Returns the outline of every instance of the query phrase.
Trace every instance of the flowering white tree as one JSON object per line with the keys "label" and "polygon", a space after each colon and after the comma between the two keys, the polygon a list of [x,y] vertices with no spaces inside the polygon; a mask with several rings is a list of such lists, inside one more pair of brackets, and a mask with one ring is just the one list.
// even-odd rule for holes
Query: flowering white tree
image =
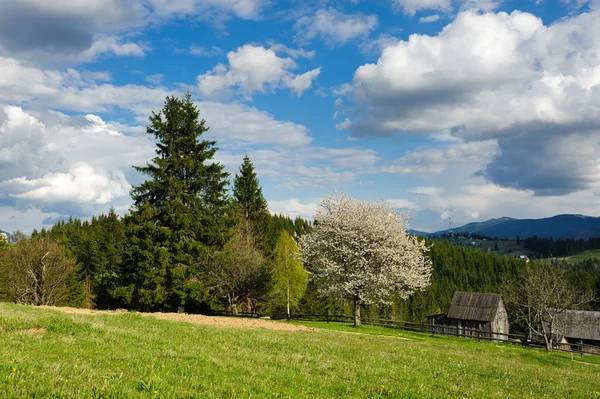
{"label": "flowering white tree", "polygon": [[360,308],[362,304],[388,304],[395,292],[403,298],[407,298],[414,292],[425,288],[429,285],[431,273],[431,262],[427,256],[429,249],[424,242],[406,233],[407,226],[402,215],[386,202],[366,202],[340,194],[332,193],[321,201],[315,220],[314,231],[302,237],[299,242],[303,258],[315,278],[319,280],[321,288],[326,294],[342,295],[352,300],[354,307],[354,322],[356,326],[361,325]]}

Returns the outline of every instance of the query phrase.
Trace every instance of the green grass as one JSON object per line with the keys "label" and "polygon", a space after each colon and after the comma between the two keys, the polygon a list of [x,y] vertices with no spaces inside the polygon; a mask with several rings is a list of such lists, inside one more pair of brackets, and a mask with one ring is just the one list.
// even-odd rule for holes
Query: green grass
{"label": "green grass", "polygon": [[600,259],[600,250],[588,250],[579,254],[568,257],[568,261],[576,263],[579,262],[591,259]]}
{"label": "green grass", "polygon": [[343,324],[302,323],[316,329],[293,332],[246,328],[221,328],[155,319],[132,313],[81,315],[0,303],[0,398],[34,397],[39,398],[126,398],[149,397],[174,398],[506,398],[600,398],[600,360],[594,357],[574,358],[580,362],[571,361],[570,355],[521,348],[517,346],[446,337],[431,337],[427,335],[372,327],[354,328]]}

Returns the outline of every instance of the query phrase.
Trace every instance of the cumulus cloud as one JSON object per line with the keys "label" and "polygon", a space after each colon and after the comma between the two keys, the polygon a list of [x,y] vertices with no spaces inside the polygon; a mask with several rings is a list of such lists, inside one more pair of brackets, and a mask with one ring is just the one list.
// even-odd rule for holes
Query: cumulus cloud
{"label": "cumulus cloud", "polygon": [[68,208],[69,203],[79,205],[100,205],[128,195],[129,184],[127,174],[132,175],[131,165],[141,165],[152,157],[154,146],[151,140],[145,137],[125,135],[96,115],[90,114],[83,117],[75,117],[53,112],[44,115],[44,121],[16,106],[5,106],[0,114],[0,185],[4,203],[9,202],[23,208],[33,205],[56,211],[61,206]]}
{"label": "cumulus cloud", "polygon": [[540,19],[530,14],[515,11],[510,14],[463,12],[436,36],[415,35],[386,48],[376,64],[363,65],[356,70],[350,95],[356,105],[351,114],[351,124],[345,126],[355,135],[429,134],[447,130],[467,142],[497,141],[497,156],[484,168],[483,175],[492,181],[506,187],[532,190],[539,195],[563,194],[594,187],[599,178],[596,156],[587,151],[590,145],[596,145],[600,124],[600,61],[596,55],[600,43],[600,13],[592,12],[568,18],[546,27]]}
{"label": "cumulus cloud", "polygon": [[441,18],[439,14],[432,14],[434,15],[430,15],[423,17],[419,18],[419,22],[424,23],[429,23],[438,21]]}
{"label": "cumulus cloud", "polygon": [[[405,14],[411,16],[416,14],[417,12],[425,10],[433,10],[443,12],[449,12],[455,9],[464,10],[483,11],[487,12],[493,10],[502,4],[503,0],[392,0],[395,9],[400,10]],[[433,16],[421,18],[419,22],[432,22],[439,19],[439,15],[431,15]]]}
{"label": "cumulus cloud", "polygon": [[429,10],[450,11],[452,8],[452,0],[393,0],[395,6],[403,11],[406,15],[414,15],[417,11],[424,10]]}
{"label": "cumulus cloud", "polygon": [[84,60],[109,52],[121,55],[139,55],[144,53],[140,45],[133,43],[123,43],[111,35],[143,25],[144,8],[136,3],[117,0],[105,0],[74,1],[61,0],[50,2],[42,0],[27,0],[19,1],[1,0],[0,5],[0,54],[29,59],[61,61],[68,60]]}
{"label": "cumulus cloud", "polygon": [[392,161],[392,164],[382,169],[382,172],[400,175],[411,176],[423,176],[433,174],[438,174],[451,167],[456,167],[462,165],[467,165],[473,168],[477,169],[487,165],[498,156],[500,152],[498,144],[496,140],[485,140],[483,141],[460,142],[441,148],[427,148],[414,151]]}
{"label": "cumulus cloud", "polygon": [[110,173],[95,170],[92,166],[84,162],[78,162],[70,167],[68,172],[64,173],[58,172],[48,173],[37,179],[29,179],[25,177],[19,177],[0,183],[0,187],[5,192],[9,192],[8,196],[28,200],[32,204],[42,204],[69,203],[86,204],[90,203],[97,204],[106,204],[114,199],[128,194],[130,186],[123,173],[118,170]]}
{"label": "cumulus cloud", "polygon": [[367,37],[378,25],[378,19],[376,15],[352,14],[345,14],[337,10],[332,7],[328,7],[317,11],[314,15],[304,16],[296,22],[295,27],[298,33],[297,38],[302,41],[309,41],[318,38],[322,39],[325,43],[332,47],[339,46],[356,39]]}
{"label": "cumulus cloud", "polygon": [[262,12],[269,3],[265,0],[156,0],[133,1],[111,0],[89,0],[83,1],[61,0],[52,1],[40,0],[0,0],[0,55],[26,60],[59,62],[88,62],[104,55],[129,56],[141,56],[149,49],[144,44],[124,41],[125,35],[137,32],[150,24],[155,25],[174,19],[197,19],[207,21],[219,27],[223,27],[224,22],[233,17],[250,20],[260,19]]}
{"label": "cumulus cloud", "polygon": [[320,68],[298,75],[291,73],[297,67],[292,58],[279,57],[273,49],[268,49],[264,47],[247,44],[227,54],[228,65],[219,64],[210,71],[198,77],[198,89],[202,96],[209,97],[221,97],[225,95],[230,95],[237,91],[249,98],[254,92],[263,92],[283,87],[290,88],[299,96],[306,90],[311,87],[313,80],[320,74]]}
{"label": "cumulus cloud", "polygon": [[268,205],[269,209],[272,214],[282,214],[293,218],[300,217],[312,220],[316,213],[318,206],[317,202],[303,203],[299,200],[295,198],[291,198],[291,199],[279,201],[268,201]]}

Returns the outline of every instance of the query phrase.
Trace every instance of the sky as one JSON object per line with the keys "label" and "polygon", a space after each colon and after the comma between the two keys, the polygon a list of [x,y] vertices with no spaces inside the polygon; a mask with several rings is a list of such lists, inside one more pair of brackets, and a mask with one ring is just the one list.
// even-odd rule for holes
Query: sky
{"label": "sky", "polygon": [[210,129],[205,135],[218,141],[217,159],[234,175],[246,153],[253,160],[271,212],[312,218],[322,197],[334,189],[365,200],[385,199],[408,215],[411,228],[426,231],[447,229],[450,216],[454,226],[500,217],[539,218],[568,213],[600,216],[600,0],[174,0],[0,0],[0,229],[7,231],[40,229],[70,215],[86,219],[114,208],[122,215],[131,208],[130,187],[144,181],[131,165],[143,165],[154,156],[155,141],[145,131],[151,111],[160,112],[166,96],[190,93]]}

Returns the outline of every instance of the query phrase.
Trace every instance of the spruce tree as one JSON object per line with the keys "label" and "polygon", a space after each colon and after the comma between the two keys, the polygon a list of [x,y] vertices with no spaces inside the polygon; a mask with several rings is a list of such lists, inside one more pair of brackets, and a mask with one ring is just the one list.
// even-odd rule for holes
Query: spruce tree
{"label": "spruce tree", "polygon": [[234,197],[242,216],[245,220],[253,223],[259,234],[264,235],[266,231],[266,224],[269,217],[268,206],[261,189],[258,178],[253,165],[248,155],[246,155],[239,170],[239,174],[235,175],[233,190]]}
{"label": "spruce tree", "polygon": [[227,174],[221,164],[212,161],[217,150],[216,141],[206,140],[203,136],[208,129],[204,120],[199,120],[199,112],[188,93],[184,98],[167,97],[162,111],[151,115],[147,133],[152,135],[156,141],[156,156],[145,166],[134,168],[150,178],[131,190],[134,205],[127,230],[129,245],[125,254],[127,274],[120,293],[131,292],[131,303],[144,309],[182,310],[188,296],[197,297],[198,285],[189,281],[198,281],[199,261],[204,257],[208,247],[223,245],[227,237]]}

